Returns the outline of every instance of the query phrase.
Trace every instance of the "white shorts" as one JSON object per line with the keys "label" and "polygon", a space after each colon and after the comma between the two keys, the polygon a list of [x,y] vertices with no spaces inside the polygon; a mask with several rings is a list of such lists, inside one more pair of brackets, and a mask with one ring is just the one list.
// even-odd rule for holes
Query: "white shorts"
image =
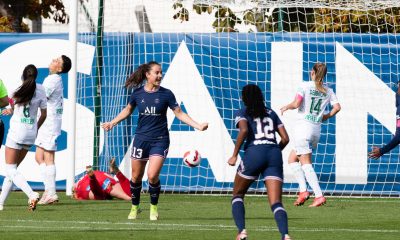
{"label": "white shorts", "polygon": [[298,121],[295,129],[294,140],[294,149],[297,155],[300,155],[307,154],[311,153],[313,149],[316,149],[318,143],[320,138],[321,125],[318,125],[302,121]]}
{"label": "white shorts", "polygon": [[61,133],[61,121],[57,119],[52,119],[48,118],[50,119],[46,119],[42,126],[41,126],[39,130],[36,138],[35,145],[44,149],[48,151],[56,151],[57,149],[57,145],[56,141],[58,137]]}
{"label": "white shorts", "polygon": [[35,141],[35,145],[44,149],[48,151],[56,151],[57,149],[57,143],[56,141],[59,135],[55,135],[49,132],[44,131],[40,131],[37,136],[36,140]]}
{"label": "white shorts", "polygon": [[20,144],[11,139],[12,138],[7,137],[5,146],[10,148],[19,150],[23,149],[28,150],[31,148],[32,144]]}

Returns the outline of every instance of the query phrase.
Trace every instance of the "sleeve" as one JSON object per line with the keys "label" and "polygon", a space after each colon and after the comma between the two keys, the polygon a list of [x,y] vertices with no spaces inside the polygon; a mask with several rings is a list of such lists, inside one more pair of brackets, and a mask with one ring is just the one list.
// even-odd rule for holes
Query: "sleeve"
{"label": "sleeve", "polygon": [[168,98],[168,104],[169,108],[173,110],[178,106],[179,106],[179,105],[176,100],[175,96],[172,91],[169,91]]}
{"label": "sleeve", "polygon": [[246,120],[247,122],[245,109],[240,109],[236,111],[235,116],[235,125],[237,129],[238,127],[238,123],[243,120]]}
{"label": "sleeve", "polygon": [[301,96],[303,99],[305,95],[305,87],[304,83],[300,85],[297,89],[296,93],[296,97],[299,96]]}
{"label": "sleeve", "polygon": [[44,89],[41,85],[40,89],[40,93],[41,99],[40,106],[38,106],[42,109],[46,109],[47,107],[47,97]]}
{"label": "sleeve", "polygon": [[48,76],[47,79],[46,77],[43,83],[43,86],[45,90],[46,97],[49,98],[51,96],[55,89],[56,88],[55,83],[55,82],[50,80]]}
{"label": "sleeve", "polygon": [[0,78],[0,98],[6,97],[8,94],[7,90],[2,80]]}
{"label": "sleeve", "polygon": [[138,94],[134,94],[137,92],[135,91],[134,90],[130,96],[129,103],[133,108],[136,108],[136,95]]}
{"label": "sleeve", "polygon": [[284,126],[283,122],[281,120],[278,115],[277,115],[275,111],[271,110],[271,112],[270,116],[274,123],[274,128],[277,132],[278,128],[279,128]]}
{"label": "sleeve", "polygon": [[382,155],[390,151],[394,148],[400,144],[400,130],[398,127],[395,134],[393,137],[390,142],[385,145],[385,146],[380,149],[380,152]]}
{"label": "sleeve", "polygon": [[331,106],[337,103],[339,103],[339,102],[335,94],[332,89],[329,88],[330,100],[330,104]]}

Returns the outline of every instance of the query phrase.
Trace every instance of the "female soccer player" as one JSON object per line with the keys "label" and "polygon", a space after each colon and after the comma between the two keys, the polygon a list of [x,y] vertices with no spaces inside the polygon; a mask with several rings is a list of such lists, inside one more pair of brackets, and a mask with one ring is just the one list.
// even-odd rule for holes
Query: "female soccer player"
{"label": "female soccer player", "polygon": [[[38,72],[34,65],[29,65],[25,67],[22,76],[22,85],[16,90],[12,96],[15,104],[13,108],[4,110],[3,114],[13,114],[10,121],[10,128],[7,136],[5,153],[6,169],[6,176],[3,182],[2,189],[0,196],[0,203],[1,209],[11,189],[13,183],[23,191],[27,195],[29,199],[28,203],[29,205],[28,209],[31,211],[35,210],[39,198],[39,194],[33,191],[23,176],[18,172],[17,167],[23,160],[30,148],[34,143],[38,130],[46,118],[47,112],[47,100],[45,91],[42,85],[36,83],[36,79]],[[40,108],[40,118],[37,117]]]}
{"label": "female soccer player", "polygon": [[130,184],[128,179],[120,172],[118,168],[115,164],[115,159],[112,159],[110,163],[110,173],[115,174],[119,181],[117,181],[109,174],[105,172],[99,171],[93,171],[90,165],[86,170],[87,174],[83,177],[74,185],[73,192],[73,198],[80,200],[109,200],[113,198],[113,197],[124,200],[131,200],[130,191]]}
{"label": "female soccer player", "polygon": [[[313,67],[310,73],[312,81],[303,82],[297,92],[295,99],[289,104],[281,108],[281,114],[290,109],[298,109],[298,120],[296,126],[294,138],[295,140],[294,148],[291,152],[288,159],[289,165],[292,170],[299,185],[299,192],[297,200],[293,203],[296,207],[302,205],[309,199],[310,194],[307,190],[306,181],[307,180],[315,194],[315,198],[310,207],[317,207],[326,203],[326,200],[322,193],[317,176],[312,165],[312,150],[316,148],[320,137],[321,123],[334,116],[340,111],[341,107],[333,90],[328,87],[323,85],[323,80],[327,72],[326,64],[316,63]],[[324,114],[325,109],[329,102],[332,106],[330,113]]]}
{"label": "female soccer player", "polygon": [[395,134],[391,140],[391,141],[381,148],[377,147],[374,146],[371,152],[368,153],[369,157],[373,159],[377,159],[379,158],[386,153],[390,151],[394,148],[400,144],[400,80],[397,85],[398,87],[396,94],[396,99],[395,103],[396,105],[396,130]]}
{"label": "female soccer player", "polygon": [[55,156],[55,152],[57,149],[56,139],[61,135],[61,131],[63,108],[63,85],[61,75],[63,73],[68,73],[71,68],[71,62],[70,58],[62,54],[60,57],[53,59],[49,65],[49,76],[46,77],[43,83],[48,101],[48,116],[42,127],[39,131],[35,142],[36,148],[36,153],[35,158],[39,166],[42,176],[45,188],[43,195],[38,204],[50,204],[58,201],[58,197],[56,193],[56,179]]}
{"label": "female soccer player", "polygon": [[[247,233],[245,229],[245,220],[244,197],[249,187],[261,174],[265,183],[267,190],[269,203],[279,230],[284,240],[289,240],[287,214],[282,204],[283,163],[281,150],[288,144],[289,138],[284,126],[275,112],[265,106],[263,96],[259,87],[250,83],[242,88],[242,98],[245,108],[238,110],[235,119],[235,124],[239,130],[233,154],[228,161],[229,165],[234,166],[241,147],[245,140],[244,150],[245,152],[235,177],[234,183],[232,203],[232,212],[234,220],[238,230],[237,240],[247,239]],[[280,143],[277,143],[276,136],[277,131],[281,138]]]}
{"label": "female soccer player", "polygon": [[[168,107],[173,110],[176,117],[183,122],[196,129],[203,131],[208,128],[208,123],[198,123],[185,113],[181,109],[175,98],[174,94],[168,89],[161,87],[162,71],[160,64],[153,61],[146,64],[142,64],[138,68],[126,81],[125,86],[128,88],[135,88],[130,97],[129,103],[114,119],[109,122],[105,122],[102,126],[106,131],[110,130],[120,122],[130,116],[136,107],[138,107],[139,117],[131,151],[131,164],[132,178],[130,183],[132,200],[132,207],[127,219],[136,219],[139,211],[140,195],[142,187],[142,179],[148,161],[149,163],[147,173],[149,182],[150,204],[150,220],[158,220],[158,215],[157,206],[161,187],[159,175],[165,159],[167,155],[170,142],[167,124],[167,111]],[[148,80],[143,85],[144,79]]]}

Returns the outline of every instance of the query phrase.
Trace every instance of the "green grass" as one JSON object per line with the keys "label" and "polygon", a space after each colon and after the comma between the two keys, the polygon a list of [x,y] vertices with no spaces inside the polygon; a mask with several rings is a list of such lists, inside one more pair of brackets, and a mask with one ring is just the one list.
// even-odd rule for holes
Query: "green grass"
{"label": "green grass", "polygon": [[[142,195],[142,212],[137,220],[127,220],[130,208],[130,202],[118,200],[108,201],[77,201],[66,197],[64,193],[59,193],[60,202],[54,205],[39,206],[35,212],[27,212],[27,199],[22,192],[12,192],[0,214],[0,239],[72,239],[76,240],[83,239],[177,239],[193,240],[206,239],[235,239],[236,229],[231,214],[230,196],[175,195],[169,194],[163,194],[160,198],[159,208],[160,220],[156,222],[149,221],[149,199],[147,194]],[[398,239],[400,232],[400,199],[328,198],[328,205],[319,208],[297,207],[292,206],[295,197],[285,197],[284,202],[289,218],[289,231],[294,240],[340,239],[349,240],[353,239],[374,240]],[[246,212],[246,225],[249,235],[249,239],[280,239],[273,216],[267,203],[265,196],[249,196],[245,198]]]}

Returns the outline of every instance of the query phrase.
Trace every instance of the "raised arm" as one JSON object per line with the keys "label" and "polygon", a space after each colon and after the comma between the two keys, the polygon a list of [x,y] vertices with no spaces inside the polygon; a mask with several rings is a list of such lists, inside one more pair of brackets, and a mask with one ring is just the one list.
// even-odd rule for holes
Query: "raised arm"
{"label": "raised arm", "polygon": [[200,124],[193,120],[189,115],[182,111],[180,107],[178,106],[179,107],[175,107],[173,111],[175,115],[179,120],[196,129],[202,131],[206,130],[208,127],[208,123],[202,123]]}
{"label": "raised arm", "polygon": [[131,115],[134,110],[134,106],[133,108],[132,105],[128,103],[126,107],[112,120],[110,122],[106,122],[102,124],[103,129],[107,131],[111,130],[112,128],[120,122],[124,120],[129,116]]}

